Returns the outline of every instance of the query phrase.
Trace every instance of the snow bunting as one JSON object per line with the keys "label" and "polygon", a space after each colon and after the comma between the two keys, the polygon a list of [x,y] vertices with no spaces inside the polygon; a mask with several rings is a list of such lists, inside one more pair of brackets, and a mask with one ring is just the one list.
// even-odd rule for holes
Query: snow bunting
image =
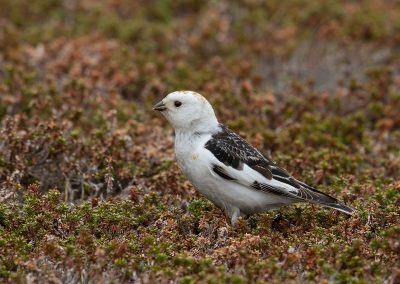
{"label": "snow bunting", "polygon": [[298,202],[309,202],[319,204],[351,215],[354,210],[330,196],[317,190],[293,177],[284,169],[278,166],[273,160],[262,154],[238,135],[224,125],[218,122],[213,109],[209,102],[200,94],[190,91],[178,91],[169,94],[162,100],[154,106],[154,110],[160,111],[170,123],[175,131],[175,149],[177,161],[183,173],[199,192],[228,214],[232,225],[236,223],[239,217],[265,211]]}

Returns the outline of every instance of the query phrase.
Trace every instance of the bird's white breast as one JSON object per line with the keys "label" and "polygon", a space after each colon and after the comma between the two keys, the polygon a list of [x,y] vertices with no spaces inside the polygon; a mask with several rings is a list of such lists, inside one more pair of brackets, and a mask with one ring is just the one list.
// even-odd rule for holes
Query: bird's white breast
{"label": "bird's white breast", "polygon": [[175,146],[177,162],[183,173],[187,178],[195,187],[202,194],[218,206],[227,210],[228,205],[223,195],[220,192],[226,189],[219,183],[211,169],[212,159],[215,159],[209,151],[204,148],[205,143],[211,138],[211,134],[195,134],[191,135],[177,134],[175,141]]}
{"label": "bird's white breast", "polygon": [[175,140],[175,151],[178,164],[185,176],[193,183],[198,175],[193,171],[196,170],[196,173],[201,174],[202,171],[206,172],[207,170],[206,165],[202,164],[204,162],[200,158],[206,142],[212,135],[204,135],[181,133],[177,133]]}

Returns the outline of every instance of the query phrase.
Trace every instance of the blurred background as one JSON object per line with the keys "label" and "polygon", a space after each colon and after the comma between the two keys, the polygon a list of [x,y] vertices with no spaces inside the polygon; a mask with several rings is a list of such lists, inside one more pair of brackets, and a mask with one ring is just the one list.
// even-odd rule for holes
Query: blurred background
{"label": "blurred background", "polygon": [[[400,60],[400,5],[398,1],[308,1],[304,0],[286,1],[179,1],[70,0],[14,1],[0,0],[0,115],[3,127],[13,127],[25,134],[51,121],[61,137],[87,143],[87,134],[108,136],[119,130],[130,142],[134,134],[129,132],[134,124],[143,122],[150,127],[150,119],[159,116],[151,111],[152,104],[173,90],[192,90],[202,93],[216,106],[217,114],[232,127],[260,133],[269,140],[265,148],[274,150],[277,144],[269,130],[280,130],[302,118],[304,113],[328,113],[327,99],[340,99],[346,103],[332,104],[331,111],[340,116],[359,110],[365,113],[372,92],[379,103],[384,103],[391,88],[399,88]],[[39,160],[3,172],[3,177],[18,169],[30,181],[38,179],[44,184],[65,187],[65,178],[61,171],[48,175],[48,170],[33,165],[44,163],[48,155],[47,150],[41,156],[31,152]],[[369,116],[371,120],[391,129],[399,123],[394,113],[386,110],[384,114]],[[319,105],[310,105],[310,96],[318,97]],[[156,124],[166,125],[164,121],[158,119]],[[7,149],[7,141],[0,150]],[[28,167],[32,173],[25,175]],[[5,160],[14,159],[5,155]]]}
{"label": "blurred background", "polygon": [[[354,1],[267,0],[213,1],[191,0],[39,0],[0,0],[0,222],[8,231],[0,231],[0,246],[7,253],[0,257],[0,277],[25,276],[34,267],[23,262],[27,257],[42,268],[41,278],[50,270],[66,281],[95,277],[99,271],[85,270],[78,263],[113,270],[108,279],[133,280],[133,272],[153,279],[191,276],[198,280],[215,272],[217,284],[224,276],[223,272],[209,271],[209,262],[191,262],[173,258],[180,270],[169,267],[166,261],[176,252],[200,259],[210,258],[229,267],[227,276],[234,272],[248,279],[280,280],[297,279],[350,281],[352,276],[366,278],[366,282],[385,281],[399,271],[392,270],[398,263],[398,240],[400,173],[400,2],[372,0]],[[222,214],[206,201],[182,178],[174,160],[172,130],[161,116],[152,110],[152,105],[170,92],[177,90],[192,90],[203,94],[213,105],[220,120],[236,131],[299,178],[359,209],[358,219],[345,223],[356,236],[345,236],[336,215],[321,208],[304,211],[302,217],[310,226],[298,223],[302,208],[290,208],[285,211],[290,224],[283,232],[270,229],[272,215],[265,214],[243,223],[242,230],[228,236],[241,239],[232,246],[240,246],[244,231],[255,234],[241,256],[233,254],[229,247],[214,256],[214,248],[224,246],[219,228],[225,224]],[[119,239],[132,238],[132,225],[146,237],[166,226],[179,235],[157,235],[157,243],[145,239],[119,247]],[[333,239],[313,240],[321,228],[330,229],[330,236],[337,236],[344,255],[339,260],[335,256],[341,249],[324,247]],[[70,274],[51,265],[45,268],[37,250],[32,249],[32,242],[44,249],[45,256],[73,269]],[[308,231],[309,243],[322,245],[298,252],[288,248],[297,245]],[[277,238],[265,249],[272,255],[259,253],[259,234]],[[49,233],[67,253],[47,251]],[[123,200],[115,203],[97,203],[117,196]],[[297,253],[312,259],[300,265]],[[151,259],[140,259],[138,251],[149,253]],[[288,244],[286,232],[299,238]],[[265,262],[256,268],[247,263],[259,263],[259,258]],[[86,220],[88,227],[82,229],[79,220]],[[75,209],[66,209],[71,204],[83,204]],[[170,247],[151,248],[167,242]],[[282,245],[272,250],[268,247],[272,243]],[[359,258],[354,262],[347,261],[355,255]],[[72,252],[74,247],[80,247],[80,253]],[[338,278],[330,277],[338,270]],[[348,243],[357,238],[360,243]],[[285,254],[292,251],[290,260]],[[317,261],[320,256],[324,265]]]}

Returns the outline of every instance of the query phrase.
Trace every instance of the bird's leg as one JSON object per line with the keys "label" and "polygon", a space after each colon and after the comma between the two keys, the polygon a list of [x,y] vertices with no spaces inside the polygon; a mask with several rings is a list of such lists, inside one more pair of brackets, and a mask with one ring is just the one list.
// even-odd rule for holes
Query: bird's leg
{"label": "bird's leg", "polygon": [[229,216],[230,214],[231,221],[231,225],[234,227],[236,224],[238,220],[238,219],[241,215],[240,209],[239,208],[235,208],[230,212]]}

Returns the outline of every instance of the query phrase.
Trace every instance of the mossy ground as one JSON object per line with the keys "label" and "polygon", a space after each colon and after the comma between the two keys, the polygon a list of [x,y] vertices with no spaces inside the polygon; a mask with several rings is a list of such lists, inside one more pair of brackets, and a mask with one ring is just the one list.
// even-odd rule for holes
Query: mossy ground
{"label": "mossy ground", "polygon": [[[0,0],[0,281],[25,283],[40,282],[87,282],[220,283],[282,282],[399,283],[400,223],[400,51],[400,5],[395,1],[264,1],[155,1],[104,0],[100,1],[55,1]],[[219,118],[298,177],[356,208],[358,213],[349,218],[334,211],[311,205],[291,206],[280,210],[282,218],[274,219],[276,212],[269,212],[241,220],[235,229],[229,226],[222,212],[198,194],[181,175],[174,160],[172,130],[162,118],[151,110],[152,104],[169,92],[186,88],[200,92],[212,102]]]}

